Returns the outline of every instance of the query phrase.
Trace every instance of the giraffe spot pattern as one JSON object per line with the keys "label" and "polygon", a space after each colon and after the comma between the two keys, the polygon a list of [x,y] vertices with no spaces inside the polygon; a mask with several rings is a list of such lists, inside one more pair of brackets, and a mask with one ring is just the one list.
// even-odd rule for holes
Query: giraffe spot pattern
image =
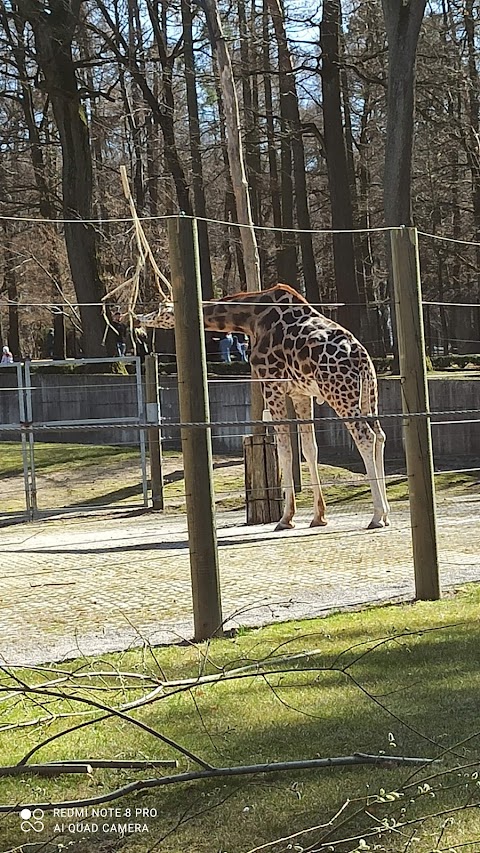
{"label": "giraffe spot pattern", "polygon": [[[274,420],[286,419],[286,394],[292,398],[300,418],[311,411],[311,397],[326,402],[342,417],[354,418],[363,415],[377,415],[378,395],[375,371],[367,351],[351,333],[310,306],[303,297],[287,285],[277,285],[260,293],[242,293],[204,304],[204,326],[211,331],[243,331],[251,337],[251,364],[253,376],[261,379],[266,403]],[[364,460],[371,484],[374,501],[374,527],[388,523],[388,507],[384,487],[383,455],[378,456],[375,441],[383,448],[385,436],[377,419],[372,424],[353,420],[346,424]],[[172,303],[160,306],[157,315],[148,315],[148,325],[173,329],[174,323]],[[286,502],[282,523],[291,520],[294,512],[294,501],[291,496]],[[317,485],[316,518],[322,518],[325,506],[319,485]],[[275,427],[279,438],[279,454],[289,428],[280,424]],[[377,479],[375,458],[380,466]]]}

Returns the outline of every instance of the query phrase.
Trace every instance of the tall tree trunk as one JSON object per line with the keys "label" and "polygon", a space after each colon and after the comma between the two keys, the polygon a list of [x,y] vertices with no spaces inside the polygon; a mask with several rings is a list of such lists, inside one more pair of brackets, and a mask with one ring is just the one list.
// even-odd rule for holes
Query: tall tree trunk
{"label": "tall tree trunk", "polygon": [[426,4],[426,0],[409,0],[405,3],[398,0],[382,0],[388,45],[388,71],[387,118],[384,181],[384,199],[385,221],[387,226],[412,226],[411,195],[411,172],[414,125],[414,87],[417,44]]}
{"label": "tall tree trunk", "polygon": [[302,263],[306,297],[311,303],[319,302],[319,293],[312,239],[310,218],[308,204],[308,197],[305,168],[305,156],[295,77],[285,30],[282,8],[279,0],[267,0],[272,19],[279,55],[280,92],[281,100],[281,113],[287,125],[291,138],[295,191],[295,200],[298,226],[300,230],[299,239],[302,255]]}
{"label": "tall tree trunk", "polygon": [[268,25],[269,20],[267,0],[263,0],[262,21],[263,84],[266,119],[266,133],[269,171],[269,184],[273,221],[273,225],[277,229],[274,233],[276,251],[275,255],[277,272],[276,281],[282,282],[281,276],[282,266],[281,262],[282,234],[281,230],[282,221],[277,154],[273,108],[272,86],[270,76],[269,29]]}
{"label": "tall tree trunk", "polygon": [[353,238],[353,220],[352,203],[349,180],[346,144],[342,120],[342,113],[340,79],[340,29],[341,13],[340,0],[324,0],[321,28],[322,74],[321,73],[324,123],[324,141],[327,166],[333,229],[343,229],[346,233],[333,234],[333,244],[335,275],[338,301],[345,303],[338,310],[339,321],[357,336],[361,334],[360,312]]}
{"label": "tall tree trunk", "polygon": [[237,0],[239,24],[241,73],[243,101],[245,144],[245,160],[253,220],[255,224],[260,224],[259,184],[260,168],[260,159],[258,147],[258,115],[255,115],[253,107],[253,96],[252,69],[256,67],[252,60],[252,39],[248,31],[244,0]]}
{"label": "tall tree trunk", "polygon": [[[55,193],[48,175],[44,155],[44,148],[35,116],[35,112],[32,91],[27,71],[24,35],[26,21],[18,11],[14,18],[16,38],[11,31],[8,20],[2,6],[2,20],[15,60],[19,75],[19,84],[21,88],[21,95],[19,99],[23,112],[27,129],[29,142],[29,149],[39,200],[39,208],[41,216],[46,219],[54,220],[58,214]],[[48,262],[48,267],[52,282],[52,303],[58,303],[58,311],[63,312],[64,308],[61,297],[63,290],[61,280],[60,266],[57,254],[53,251]],[[46,242],[58,240],[56,225],[52,224],[44,228]],[[93,89],[90,72],[87,76]],[[65,357],[63,350],[63,342],[61,342],[62,351],[63,355],[57,357]],[[14,322],[18,327],[18,319]],[[105,211],[103,218],[107,218]]]}
{"label": "tall tree trunk", "polygon": [[[476,44],[474,4],[473,0],[466,0],[464,8],[464,24],[466,36],[468,61],[468,126],[469,140],[468,153],[472,184],[472,196],[474,220],[474,241],[480,241],[480,112],[479,77],[477,66],[477,48]],[[477,265],[480,265],[480,248],[477,248]]]}
{"label": "tall tree trunk", "polygon": [[213,297],[213,288],[208,229],[208,225],[206,221],[206,205],[201,154],[201,143],[199,113],[197,93],[195,79],[195,61],[193,47],[192,13],[190,0],[181,0],[181,4],[184,50],[185,76],[187,100],[192,177],[195,213],[200,218],[197,223],[198,235],[202,292],[204,299],[208,300]]}
{"label": "tall tree trunk", "polygon": [[[344,39],[342,33],[342,12],[340,7],[339,34],[341,56],[339,60],[340,70],[340,82],[342,110],[344,118],[344,130],[347,166],[348,182],[351,200],[352,220],[354,227],[358,228],[360,219],[354,153],[354,138],[353,134],[349,84],[347,72],[343,63],[344,45]],[[364,261],[362,253],[362,246],[361,235],[353,234],[353,248],[355,260],[356,278],[357,289],[362,309],[366,306],[366,285],[364,273]],[[360,319],[363,323],[363,316],[367,320],[366,311]]]}
{"label": "tall tree trunk", "polygon": [[[382,0],[382,4],[387,35],[388,51],[387,123],[386,130],[384,181],[384,203],[385,225],[395,227],[412,225],[411,187],[415,102],[415,74],[417,45],[427,0],[409,0],[401,3],[397,0]],[[395,307],[393,297],[390,240],[387,236],[387,256],[391,297],[390,306],[394,339],[394,361],[392,369],[395,373],[399,369]]]}
{"label": "tall tree trunk", "polygon": [[[219,124],[221,148],[224,167],[225,183],[224,216],[225,222],[237,223],[239,219],[236,207],[236,203],[229,163],[227,145],[226,122],[222,93],[218,76],[212,67],[215,84],[216,96],[219,114]],[[233,264],[233,250],[235,255],[240,283],[242,290],[246,289],[246,278],[241,245],[241,239],[240,228],[235,224],[225,226],[225,238],[222,243],[225,260],[224,270],[222,278],[222,295],[226,295],[230,292],[229,279]],[[213,65],[216,65],[213,57]]]}
{"label": "tall tree trunk", "polygon": [[[363,105],[360,120],[360,126],[358,138],[358,172],[359,192],[357,197],[358,201],[358,227],[364,229],[370,228],[370,202],[369,197],[370,181],[369,170],[367,162],[368,153],[369,121],[371,98],[370,83],[365,83],[363,90]],[[362,267],[362,276],[364,283],[366,300],[369,301],[377,297],[373,287],[372,262],[372,255],[370,245],[370,236],[367,232],[359,235],[359,251]]]}
{"label": "tall tree trunk", "polygon": [[257,243],[253,221],[247,180],[245,170],[242,140],[241,136],[238,104],[230,56],[223,32],[216,0],[203,0],[203,5],[206,11],[209,29],[213,45],[215,49],[222,91],[227,131],[227,147],[229,163],[236,202],[238,221],[244,226],[240,228],[246,276],[247,289],[251,291],[261,291],[260,267]]}
{"label": "tall tree trunk", "polygon": [[[16,361],[22,359],[22,354],[19,330],[18,301],[18,295],[15,270],[15,257],[12,251],[11,240],[12,236],[9,229],[11,224],[5,219],[3,223],[4,239],[4,260],[3,269],[4,285],[9,302],[8,307],[8,321],[9,329],[8,334],[8,345]],[[1,341],[2,345],[7,342]]]}
{"label": "tall tree trunk", "polygon": [[[160,128],[151,112],[144,115],[145,126],[146,164],[146,192],[148,196],[148,209],[150,216],[155,217],[164,212],[160,202],[159,174],[161,169],[161,162],[162,158],[160,136]],[[160,76],[158,68],[154,67],[150,73],[152,80],[151,86],[154,98],[158,102],[160,90]],[[158,15],[158,3],[152,0],[154,14]],[[161,16],[162,26],[162,31],[165,31],[166,23],[163,19],[163,4],[162,6]]]}
{"label": "tall tree trunk", "polygon": [[281,132],[280,153],[281,177],[281,194],[282,229],[282,247],[279,253],[279,265],[280,269],[279,282],[289,284],[298,290],[298,271],[296,234],[294,230],[294,189],[291,139],[287,121],[281,116],[280,127]]}
{"label": "tall tree trunk", "polygon": [[[129,89],[125,84],[124,91],[124,96],[126,103],[126,112],[130,125],[132,139],[135,155],[133,167],[133,182],[135,205],[140,214],[144,211],[146,192],[144,174],[144,150],[143,129],[144,119],[140,96],[141,92],[133,76]],[[145,76],[145,71],[142,28],[140,20],[140,14],[136,0],[127,0],[129,57],[138,57],[138,66],[141,73]]]}
{"label": "tall tree trunk", "polygon": [[50,14],[35,0],[20,0],[18,6],[21,12],[29,21],[34,32],[38,63],[44,76],[44,85],[52,104],[53,112],[60,139],[63,159],[62,167],[63,213],[65,220],[65,239],[72,277],[80,308],[83,328],[84,352],[89,357],[97,357],[105,354],[102,342],[104,323],[99,304],[103,293],[97,266],[95,231],[92,224],[85,221],[92,218],[92,166],[87,117],[79,94],[72,51],[72,41],[78,21],[79,4],[66,5],[55,0],[50,3]]}
{"label": "tall tree trunk", "polygon": [[[472,186],[472,198],[474,222],[474,240],[480,242],[480,112],[479,75],[477,67],[477,55],[478,49],[476,44],[475,21],[476,13],[473,0],[466,0],[464,8],[464,23],[467,43],[469,82],[468,112],[469,122],[469,141],[468,152]],[[480,326],[480,285],[477,284],[476,293],[472,292],[471,302],[479,302],[478,307],[472,310],[472,339],[471,352],[480,352],[479,332]],[[475,251],[477,270],[480,266],[480,246],[477,246]]]}
{"label": "tall tree trunk", "polygon": [[146,142],[147,164],[147,187],[149,203],[148,207],[150,216],[155,217],[159,215],[160,208],[159,201],[159,185],[158,176],[159,166],[161,158],[158,134],[158,126],[153,121],[151,116],[146,116]]}
{"label": "tall tree trunk", "polygon": [[134,105],[135,99],[132,99],[132,93],[129,89],[129,82],[126,74],[124,70],[120,68],[119,77],[119,84],[123,102],[124,117],[133,147],[133,153],[129,143],[130,161],[129,169],[133,177],[133,194],[137,210],[141,215],[143,211],[145,199],[144,183],[143,178],[143,149],[141,137],[141,128],[138,122]]}

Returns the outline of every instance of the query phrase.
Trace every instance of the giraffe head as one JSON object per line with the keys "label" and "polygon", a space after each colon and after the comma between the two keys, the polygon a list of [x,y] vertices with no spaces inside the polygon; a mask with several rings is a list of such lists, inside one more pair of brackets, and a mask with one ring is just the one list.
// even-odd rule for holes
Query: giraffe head
{"label": "giraffe head", "polygon": [[157,311],[147,314],[139,314],[135,315],[140,324],[144,326],[153,328],[170,329],[174,328],[174,307],[173,302],[169,300],[166,300],[160,303]]}

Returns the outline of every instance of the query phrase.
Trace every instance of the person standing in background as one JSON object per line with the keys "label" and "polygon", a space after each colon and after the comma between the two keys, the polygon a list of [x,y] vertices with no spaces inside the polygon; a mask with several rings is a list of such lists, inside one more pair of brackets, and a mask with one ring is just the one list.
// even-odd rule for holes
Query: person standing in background
{"label": "person standing in background", "polygon": [[244,334],[239,334],[241,335],[235,336],[236,340],[236,348],[240,356],[240,360],[244,362],[248,362],[248,355],[247,353],[249,342],[248,336]]}
{"label": "person standing in background", "polygon": [[227,363],[231,363],[231,350],[234,343],[233,336],[231,333],[226,333],[219,343],[219,347],[222,360]]}
{"label": "person standing in background", "polygon": [[3,346],[2,356],[0,362],[1,365],[6,365],[13,364],[14,360],[13,355],[10,350],[8,346]]}
{"label": "person standing in background", "polygon": [[113,319],[111,324],[115,331],[118,337],[116,342],[117,352],[119,356],[125,356],[126,352],[126,342],[127,328],[125,324],[121,320],[121,316],[120,312],[116,312],[113,316]]}

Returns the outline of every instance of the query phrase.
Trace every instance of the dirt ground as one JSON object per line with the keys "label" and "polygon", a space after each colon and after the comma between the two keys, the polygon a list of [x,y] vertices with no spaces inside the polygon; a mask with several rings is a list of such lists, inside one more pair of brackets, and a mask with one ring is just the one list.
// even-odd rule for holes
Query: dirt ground
{"label": "dirt ground", "polygon": [[[39,468],[35,474],[38,510],[42,514],[78,508],[95,509],[103,506],[113,508],[125,507],[139,508],[143,505],[142,493],[140,456],[116,462],[114,458],[99,465],[70,466],[44,472]],[[25,514],[25,488],[23,476],[0,476],[0,526],[10,520],[19,519]],[[184,476],[181,453],[173,455],[163,455],[162,464],[168,507],[173,510],[184,504]],[[214,471],[228,473],[228,478],[243,482],[244,471],[242,458],[217,455],[214,461]],[[20,450],[17,458],[20,465]]]}

